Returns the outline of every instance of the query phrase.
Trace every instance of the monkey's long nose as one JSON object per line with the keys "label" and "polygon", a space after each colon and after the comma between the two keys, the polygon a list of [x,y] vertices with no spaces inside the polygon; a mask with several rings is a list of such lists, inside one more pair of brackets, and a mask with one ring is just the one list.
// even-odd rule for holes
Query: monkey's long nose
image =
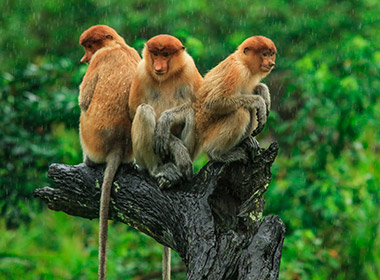
{"label": "monkey's long nose", "polygon": [[154,71],[157,73],[163,72],[164,70],[164,68],[162,64],[158,64],[154,65]]}
{"label": "monkey's long nose", "polygon": [[83,63],[87,63],[88,61],[87,57],[86,56],[85,54],[81,59],[80,62]]}
{"label": "monkey's long nose", "polygon": [[275,62],[270,62],[269,65],[270,67],[274,67],[275,66]]}

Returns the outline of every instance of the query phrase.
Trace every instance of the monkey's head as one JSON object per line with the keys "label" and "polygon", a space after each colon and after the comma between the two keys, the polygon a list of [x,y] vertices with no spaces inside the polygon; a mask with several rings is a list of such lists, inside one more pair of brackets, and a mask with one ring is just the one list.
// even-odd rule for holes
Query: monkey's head
{"label": "monkey's head", "polygon": [[245,64],[254,74],[259,73],[263,77],[267,76],[275,66],[275,62],[277,50],[273,42],[269,39],[263,36],[254,36],[245,40],[238,48],[238,52],[242,53],[241,54],[242,60]]}
{"label": "monkey's head", "polygon": [[155,80],[162,81],[166,80],[167,78],[181,70],[184,65],[183,53],[185,48],[182,44],[179,39],[170,35],[158,35],[148,40],[146,44],[143,52],[143,56],[146,61],[146,69],[152,76]]}
{"label": "monkey's head", "polygon": [[104,25],[96,25],[91,27],[82,33],[80,37],[80,43],[85,49],[85,54],[82,58],[80,62],[89,63],[92,57],[96,52],[98,50],[104,47],[113,45],[118,44],[125,44],[124,39],[113,29],[108,26]]}

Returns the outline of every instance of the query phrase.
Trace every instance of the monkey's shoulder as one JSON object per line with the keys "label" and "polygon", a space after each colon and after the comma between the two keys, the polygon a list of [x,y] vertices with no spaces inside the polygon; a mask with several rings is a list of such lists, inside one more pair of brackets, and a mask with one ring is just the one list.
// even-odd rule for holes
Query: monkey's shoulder
{"label": "monkey's shoulder", "polygon": [[111,68],[124,66],[127,66],[135,68],[138,62],[137,58],[131,53],[128,53],[128,51],[122,48],[118,47],[119,48],[104,48],[97,51],[94,56],[89,65],[94,67]]}

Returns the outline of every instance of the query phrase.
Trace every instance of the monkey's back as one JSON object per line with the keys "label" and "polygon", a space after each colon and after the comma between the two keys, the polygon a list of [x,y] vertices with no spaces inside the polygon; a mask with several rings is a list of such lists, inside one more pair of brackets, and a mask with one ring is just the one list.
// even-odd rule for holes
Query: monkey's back
{"label": "monkey's back", "polygon": [[[94,56],[89,65],[94,73],[97,80],[91,101],[87,110],[81,112],[80,122],[81,142],[83,148],[92,161],[99,163],[105,162],[108,153],[111,147],[109,143],[125,146],[124,161],[130,161],[132,156],[130,136],[131,122],[128,115],[128,98],[132,80],[136,72],[137,64],[140,59],[137,52],[133,49],[129,50],[122,48],[104,48],[104,50],[100,50]],[[90,74],[88,70],[86,75]],[[85,76],[84,82],[87,80]]]}

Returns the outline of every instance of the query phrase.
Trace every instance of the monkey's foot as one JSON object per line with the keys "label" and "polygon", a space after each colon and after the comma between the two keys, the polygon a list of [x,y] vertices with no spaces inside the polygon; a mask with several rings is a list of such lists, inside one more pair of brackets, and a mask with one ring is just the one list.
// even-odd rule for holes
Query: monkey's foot
{"label": "monkey's foot", "polygon": [[155,172],[154,176],[160,188],[161,189],[167,189],[172,187],[181,181],[181,175],[174,163],[168,163],[164,165],[159,167]]}
{"label": "monkey's foot", "polygon": [[262,149],[260,148],[259,143],[255,138],[254,136],[249,136],[241,142],[240,146],[249,154],[251,159],[253,160],[256,155],[260,154],[260,153]]}

